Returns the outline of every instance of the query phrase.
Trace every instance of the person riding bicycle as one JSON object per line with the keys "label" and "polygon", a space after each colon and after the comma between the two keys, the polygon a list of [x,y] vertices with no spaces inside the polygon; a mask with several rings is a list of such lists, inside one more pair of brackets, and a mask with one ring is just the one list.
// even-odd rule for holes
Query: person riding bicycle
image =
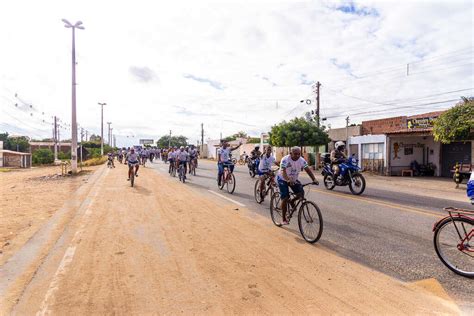
{"label": "person riding bicycle", "polygon": [[274,164],[278,166],[278,165],[275,158],[272,154],[272,147],[268,146],[265,151],[265,153],[261,158],[258,167],[258,173],[260,180],[260,193],[262,198],[264,197],[265,185],[265,181],[270,177],[272,172],[271,167]]}
{"label": "person riding bicycle", "polygon": [[168,161],[170,165],[169,168],[169,172],[171,172],[172,168],[174,168],[175,159],[176,153],[174,149],[174,148],[171,147],[168,152],[167,155],[167,161]]}
{"label": "person riding bicycle", "polygon": [[470,178],[467,184],[467,195],[470,200],[471,204],[474,205],[474,169],[471,173]]}
{"label": "person riding bicycle", "polygon": [[[292,147],[289,155],[282,158],[280,165],[280,170],[277,178],[282,202],[282,225],[288,225],[289,223],[286,218],[286,215],[288,207],[288,203],[294,204],[294,201],[304,196],[304,192],[302,184],[298,180],[299,173],[303,168],[312,180],[314,184],[319,184],[305,159],[301,157],[301,149],[298,147]],[[289,187],[297,197],[293,201],[289,201],[290,194]]]}
{"label": "person riding bicycle", "polygon": [[339,141],[335,143],[335,148],[331,151],[330,158],[331,164],[335,179],[339,176],[340,170],[339,164],[345,161],[347,158],[344,152],[345,148],[345,144],[343,141]]}
{"label": "person riding bicycle", "polygon": [[108,163],[110,163],[111,164],[113,168],[115,168],[114,161],[114,156],[112,152],[109,152],[107,156],[108,158]]}
{"label": "person riding bicycle", "polygon": [[194,145],[191,145],[190,149],[189,150],[189,172],[191,172],[191,165],[193,162],[194,164],[197,159],[197,150],[196,150]]}
{"label": "person riding bicycle", "polygon": [[234,165],[231,160],[230,157],[230,153],[235,150],[239,148],[242,144],[242,143],[235,147],[229,147],[229,143],[227,141],[223,140],[219,149],[217,153],[218,155],[218,184],[221,185],[221,179],[222,175],[224,172],[224,166],[228,166],[231,173],[232,173],[234,169]]}
{"label": "person riding bicycle", "polygon": [[132,147],[126,156],[126,161],[128,164],[129,169],[128,172],[128,181],[130,181],[131,174],[133,171],[133,166],[135,166],[135,176],[138,177],[139,163],[139,157],[137,153],[135,153],[135,149]]}
{"label": "person riding bicycle", "polygon": [[177,164],[176,165],[177,170],[179,170],[180,165],[184,165],[184,175],[186,174],[187,170],[187,164],[189,155],[184,146],[181,146],[179,150],[176,155]]}

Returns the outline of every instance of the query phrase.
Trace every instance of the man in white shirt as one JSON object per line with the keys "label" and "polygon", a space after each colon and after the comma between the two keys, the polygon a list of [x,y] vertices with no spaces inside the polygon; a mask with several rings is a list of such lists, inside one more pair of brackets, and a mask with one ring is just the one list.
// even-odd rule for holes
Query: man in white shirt
{"label": "man in white shirt", "polygon": [[220,149],[218,151],[218,178],[217,178],[219,187],[221,184],[221,178],[224,171],[224,165],[228,166],[231,173],[232,173],[234,169],[234,165],[231,160],[230,157],[230,153],[238,148],[243,144],[241,143],[237,146],[233,148],[228,145],[230,144],[226,141],[222,141],[222,145]]}
{"label": "man in white shirt", "polygon": [[[282,203],[282,225],[288,225],[289,223],[286,216],[290,194],[289,193],[289,188],[291,188],[297,199],[304,197],[304,191],[302,186],[298,179],[300,171],[305,170],[315,184],[319,184],[304,158],[301,157],[301,149],[298,147],[292,147],[289,155],[282,158],[280,165],[280,170],[277,178],[279,186]],[[294,199],[290,203],[294,204]]]}
{"label": "man in white shirt", "polygon": [[176,154],[176,158],[177,162],[176,167],[178,170],[180,165],[184,165],[184,170],[185,170],[184,174],[186,174],[187,168],[187,162],[189,155],[188,153],[182,145],[179,150]]}
{"label": "man in white shirt", "polygon": [[278,165],[276,162],[275,158],[272,154],[272,147],[268,146],[265,151],[265,153],[261,156],[260,161],[258,167],[258,173],[260,177],[260,193],[263,200],[265,187],[265,182],[268,177],[271,176],[271,168],[273,164]]}

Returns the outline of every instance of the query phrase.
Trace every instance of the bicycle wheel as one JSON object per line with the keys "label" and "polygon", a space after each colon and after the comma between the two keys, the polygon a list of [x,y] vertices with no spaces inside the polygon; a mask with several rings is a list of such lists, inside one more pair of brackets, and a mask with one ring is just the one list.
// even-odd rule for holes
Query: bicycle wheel
{"label": "bicycle wheel", "polygon": [[172,177],[176,177],[176,168],[174,167],[173,166],[172,171],[171,173]]}
{"label": "bicycle wheel", "polygon": [[[453,219],[447,218],[440,222],[434,232],[434,245],[436,253],[442,262],[452,271],[462,276],[470,278],[474,278],[474,221],[470,219],[461,217],[454,217]],[[459,249],[463,246],[463,250]]]}
{"label": "bicycle wheel", "polygon": [[184,166],[181,165],[181,180],[184,184],[186,180],[186,174]]}
{"label": "bicycle wheel", "polygon": [[314,202],[310,201],[306,201],[299,207],[298,220],[298,224],[300,232],[303,238],[308,242],[313,243],[317,242],[320,238],[322,234],[323,228],[323,221],[321,213],[318,207]]}
{"label": "bicycle wheel", "polygon": [[259,203],[259,204],[263,202],[263,200],[261,196],[261,192],[260,187],[261,183],[261,179],[259,179],[255,182],[254,191],[254,197],[257,203]]}
{"label": "bicycle wheel", "polygon": [[135,175],[133,168],[132,170],[130,179],[131,187],[134,187],[134,183]]}
{"label": "bicycle wheel", "polygon": [[221,178],[220,185],[218,185],[220,190],[223,190],[224,187],[226,182],[225,179],[226,175],[226,171],[224,171],[224,172],[221,176]]}
{"label": "bicycle wheel", "polygon": [[276,192],[272,195],[270,203],[270,212],[271,218],[274,224],[279,227],[282,226],[282,221],[283,221],[282,217],[281,202],[280,192]]}
{"label": "bicycle wheel", "polygon": [[227,192],[231,194],[234,192],[236,184],[235,179],[235,177],[233,173],[230,173],[227,180],[226,185]]}

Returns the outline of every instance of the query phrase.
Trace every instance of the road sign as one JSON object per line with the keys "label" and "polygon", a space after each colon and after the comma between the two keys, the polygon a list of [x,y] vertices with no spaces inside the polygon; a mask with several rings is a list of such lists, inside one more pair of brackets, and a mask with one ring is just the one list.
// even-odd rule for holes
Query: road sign
{"label": "road sign", "polygon": [[152,144],[154,143],[154,140],[152,139],[141,139],[140,138],[139,143],[143,145]]}

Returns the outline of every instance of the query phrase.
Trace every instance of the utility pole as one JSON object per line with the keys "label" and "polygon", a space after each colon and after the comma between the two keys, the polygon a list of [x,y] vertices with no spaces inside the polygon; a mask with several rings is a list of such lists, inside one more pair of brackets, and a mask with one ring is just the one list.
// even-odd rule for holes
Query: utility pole
{"label": "utility pole", "polygon": [[316,109],[317,123],[318,129],[320,126],[320,87],[321,85],[319,81],[315,84],[315,89],[314,93],[316,94]]}
{"label": "utility pole", "polygon": [[112,123],[111,122],[107,122],[108,126],[108,144],[110,147],[110,126]]}
{"label": "utility pole", "polygon": [[349,153],[349,142],[348,144],[349,136],[349,122],[350,120],[348,115],[346,118],[346,148],[348,155]]}
{"label": "utility pole", "polygon": [[204,134],[203,123],[201,123],[201,151],[202,155],[204,151]]}
{"label": "utility pole", "polygon": [[72,29],[72,115],[71,130],[72,134],[71,145],[71,168],[72,174],[77,174],[77,133],[76,110],[76,67],[75,44],[75,30],[79,29],[83,30],[84,28],[81,21],[76,22],[73,26],[69,21],[65,19],[61,19],[65,23],[64,27]]}
{"label": "utility pole", "polygon": [[100,102],[97,104],[101,105],[101,155],[103,156],[104,153],[103,148],[104,143],[103,138],[103,108],[105,104],[106,106],[106,103],[100,103]]}
{"label": "utility pole", "polygon": [[83,146],[82,142],[83,143],[84,130],[81,126],[81,136],[80,153],[80,162],[81,164],[80,165],[82,169],[83,155]]}
{"label": "utility pole", "polygon": [[54,130],[53,134],[54,148],[54,161],[56,162],[58,159],[58,133],[57,118],[58,117],[54,116]]}
{"label": "utility pole", "polygon": [[58,123],[57,130],[57,139],[58,147],[58,151],[61,151],[61,147],[60,134],[60,126]]}
{"label": "utility pole", "polygon": [[116,138],[114,134],[113,136],[113,146],[115,149],[116,145]]}
{"label": "utility pole", "polygon": [[113,144],[113,128],[110,128],[110,145],[112,148]]}
{"label": "utility pole", "polygon": [[88,139],[88,132],[86,129],[85,134],[85,140],[87,143]]}

